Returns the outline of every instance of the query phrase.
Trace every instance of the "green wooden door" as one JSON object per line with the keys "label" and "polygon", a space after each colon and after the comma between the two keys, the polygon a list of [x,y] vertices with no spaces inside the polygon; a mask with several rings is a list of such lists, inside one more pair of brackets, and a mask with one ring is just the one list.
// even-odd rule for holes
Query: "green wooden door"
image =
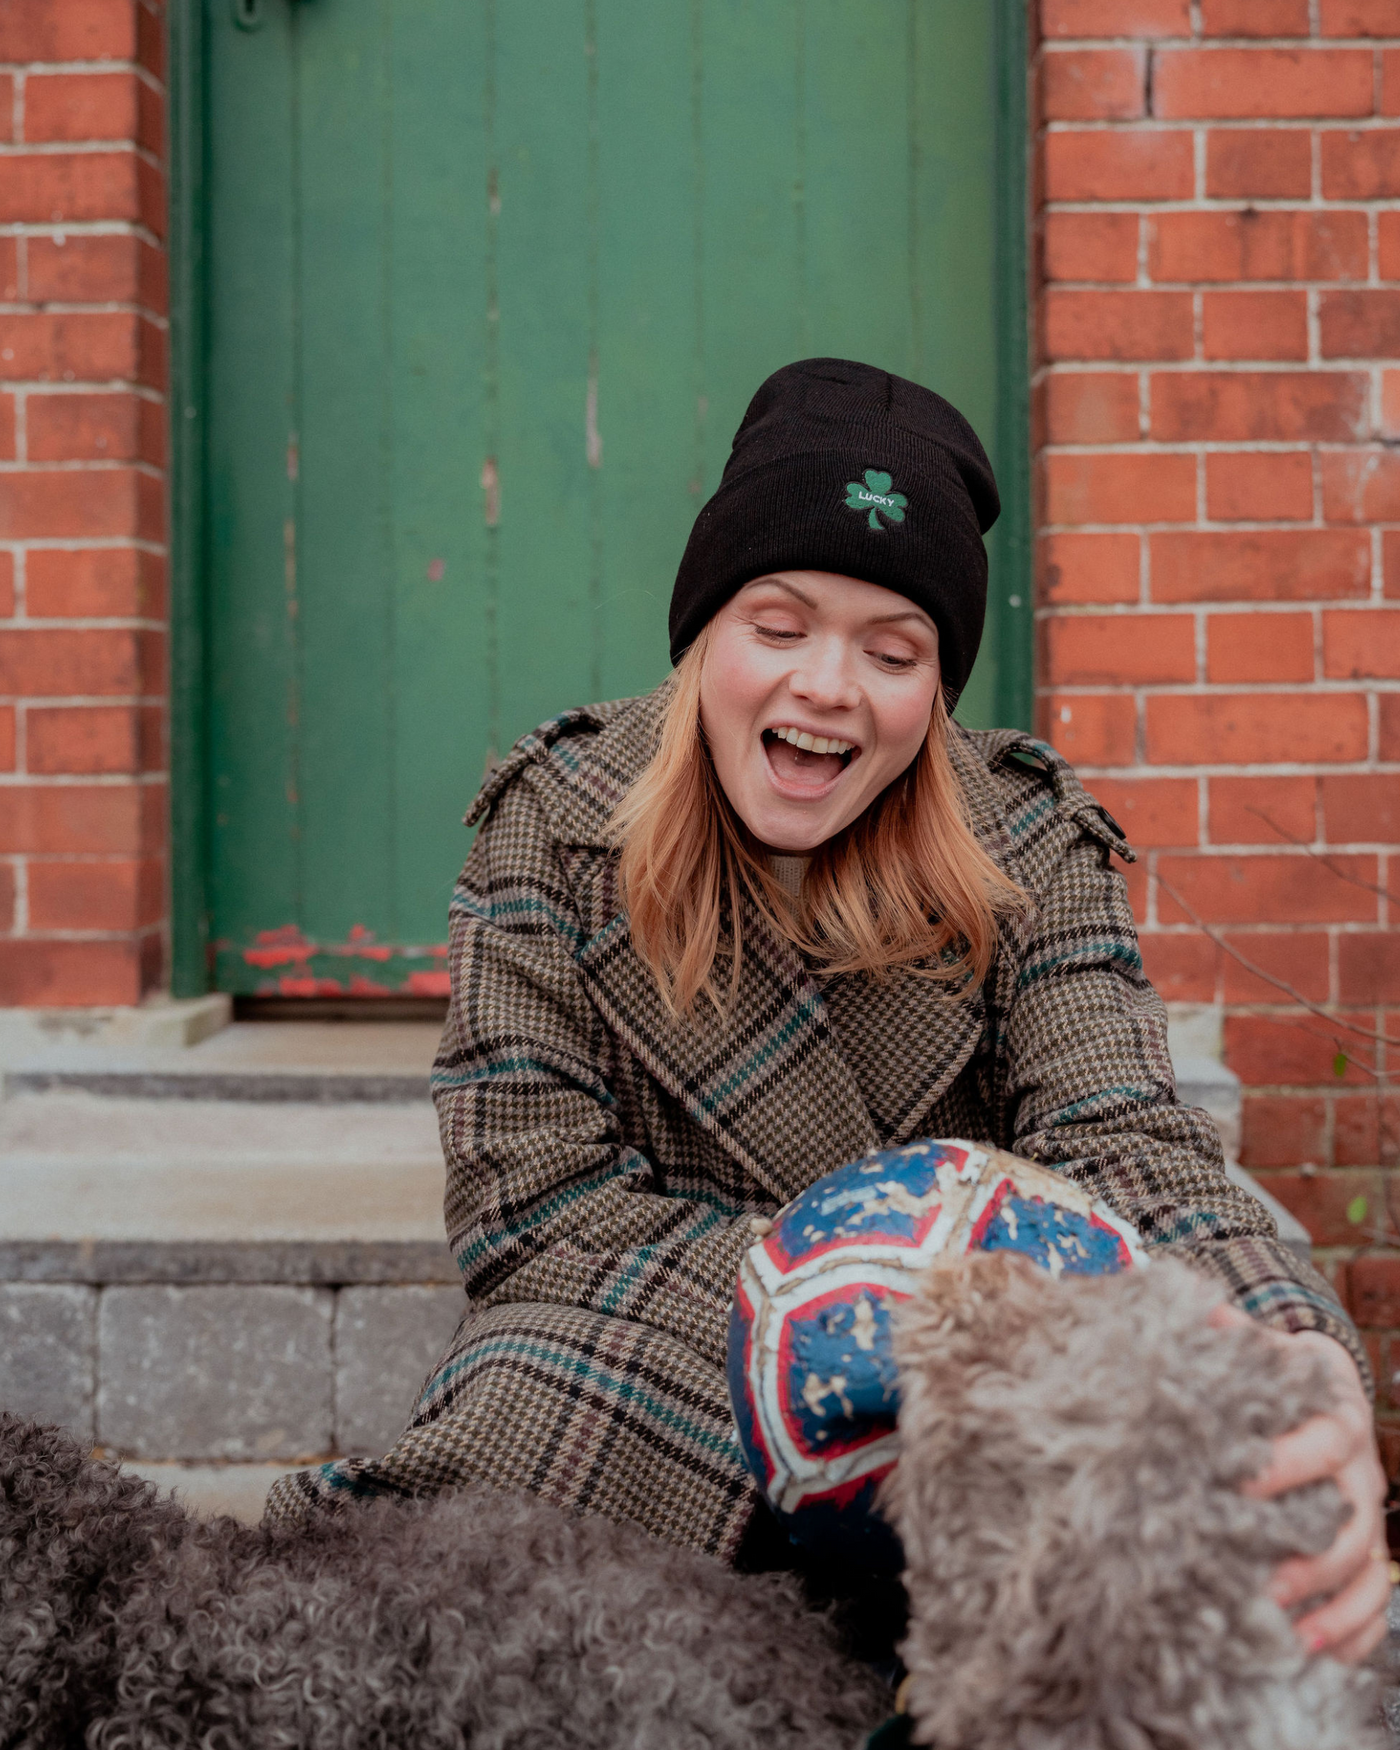
{"label": "green wooden door", "polygon": [[[459,819],[490,758],[536,722],[574,704],[648,689],[665,674],[668,590],[693,515],[714,487],[747,398],[768,371],[806,354],[854,355],[934,385],[968,414],[1018,489],[1024,344],[1015,340],[1020,213],[1006,206],[1023,144],[997,155],[999,19],[1013,8],[972,0],[203,0],[203,603],[206,657],[202,857],[214,982],[223,990],[309,994],[442,991],[446,902],[468,841]],[[993,551],[993,625],[961,715],[976,723],[1024,711],[1023,599],[1015,517]]]}

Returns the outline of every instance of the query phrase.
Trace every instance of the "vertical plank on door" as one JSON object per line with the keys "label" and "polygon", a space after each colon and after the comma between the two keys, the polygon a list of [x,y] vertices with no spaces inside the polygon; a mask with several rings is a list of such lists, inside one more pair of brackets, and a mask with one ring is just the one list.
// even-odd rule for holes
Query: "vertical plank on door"
{"label": "vertical plank on door", "polygon": [[[969,8],[962,8],[954,29],[921,0],[906,0],[910,75],[909,111],[916,170],[912,255],[920,320],[921,380],[946,395],[970,420],[991,457],[997,457],[997,298],[995,240],[996,206],[989,167],[995,164],[996,134],[994,32]],[[997,673],[996,588],[989,587],[990,618],[977,663],[956,709],[960,720],[978,728],[995,722]],[[997,562],[995,529],[988,545],[993,571]]]}
{"label": "vertical plank on door", "polygon": [[298,523],[298,582],[303,670],[301,748],[304,887],[302,929],[317,941],[343,943],[357,926],[391,932],[397,914],[395,840],[401,829],[393,787],[395,596],[392,589],[393,313],[389,306],[390,207],[394,198],[389,0],[365,6],[293,6],[300,56],[300,164],[304,190],[300,255],[301,511]]}
{"label": "vertical plank on door", "polygon": [[706,498],[715,488],[749,398],[767,374],[798,356],[797,303],[796,129],[794,68],[795,0],[778,0],[760,7],[738,0],[704,0],[699,38],[700,144],[703,159],[701,292],[704,314],[702,395],[705,399],[702,492]]}
{"label": "vertical plank on door", "polygon": [[394,594],[397,633],[392,688],[395,723],[392,781],[400,827],[393,845],[398,939],[413,945],[438,941],[465,844],[460,818],[479,781],[489,730],[489,646],[482,634],[485,612],[481,391],[487,321],[482,237],[489,202],[482,127],[483,81],[479,7],[454,0],[395,0],[391,78],[394,191],[390,268],[395,341],[391,358],[393,547],[384,587]]}
{"label": "vertical plank on door", "polygon": [[291,8],[268,7],[263,30],[236,30],[227,3],[207,0],[211,116],[217,117],[218,143],[209,168],[208,250],[216,281],[209,318],[207,508],[208,618],[212,656],[208,725],[211,859],[210,898],[216,936],[247,943],[259,932],[298,918],[301,900],[298,776],[297,629],[288,563],[296,512],[291,442],[295,424],[296,176],[297,106]]}
{"label": "vertical plank on door", "polygon": [[692,122],[696,68],[692,44],[692,16],[703,0],[639,8],[633,0],[598,0],[597,31],[599,142],[599,375],[597,405],[600,442],[602,696],[625,696],[654,687],[669,670],[666,622],[671,588],[687,528],[702,501],[696,454],[698,344],[696,254],[698,168]]}
{"label": "vertical plank on door", "polygon": [[513,0],[495,31],[495,124],[500,208],[497,235],[500,381],[498,651],[503,697],[502,746],[564,707],[588,699],[595,668],[590,588],[591,472],[587,455],[589,263],[587,181],[588,89],[583,0]]}

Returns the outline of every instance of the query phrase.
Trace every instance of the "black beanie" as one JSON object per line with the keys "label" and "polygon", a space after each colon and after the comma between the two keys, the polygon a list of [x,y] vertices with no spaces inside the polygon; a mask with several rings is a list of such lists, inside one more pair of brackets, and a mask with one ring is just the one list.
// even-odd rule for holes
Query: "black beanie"
{"label": "black beanie", "polygon": [[697,517],[678,571],[669,616],[671,656],[675,663],[711,618],[744,584],[771,571],[801,569],[831,572],[884,586],[910,599],[927,612],[938,628],[943,689],[950,707],[965,685],[978,650],[985,613],[987,561],[981,538],[1000,512],[993,470],[973,429],[947,400],[913,382],[861,363],[837,359],[813,359],[790,364],[771,375],[756,392],[739,427],[719,487]]}

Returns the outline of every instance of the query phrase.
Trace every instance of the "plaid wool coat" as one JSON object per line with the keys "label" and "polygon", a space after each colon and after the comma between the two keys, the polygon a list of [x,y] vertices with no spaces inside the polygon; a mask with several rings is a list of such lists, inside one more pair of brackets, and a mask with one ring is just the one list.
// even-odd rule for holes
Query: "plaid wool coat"
{"label": "plaid wool coat", "polygon": [[451,902],[451,1008],[432,1077],[447,1168],[445,1218],[468,1304],[452,1345],[423,1387],[407,1431],[386,1456],[294,1474],[274,1486],[270,1515],[290,1519],[367,1494],[421,1494],[477,1482],[532,1490],[568,1508],[634,1521],[656,1535],[724,1557],[733,1555],[756,1499],[736,1445],[723,1367],[730,1299],[753,1215],[769,1215],[829,1171],[873,1149],[931,1135],[984,1140],[1064,1173],[1134,1223],[1146,1242],[1216,1275],[1248,1313],[1285,1329],[1315,1328],[1340,1339],[1367,1368],[1353,1328],[1324,1281],[1282,1245],[1262,1205],[1227,1179],[1211,1119],[1176,1102],[1163,1005],[1144,977],[1124,884],[1108,853],[1133,856],[1121,833],[1053,749],[1019,732],[949,730],[951,754],[978,841],[1034,901],[1029,915],[1003,924],[995,966],[980,990],[951,999],[926,980],[817,975],[753,913],[745,919],[742,985],[727,1025],[705,1007],[676,1020],[632,946],[606,830],[612,809],[654,753],[667,692],[569,713],[525,737],[491,775],[467,819],[485,820]]}

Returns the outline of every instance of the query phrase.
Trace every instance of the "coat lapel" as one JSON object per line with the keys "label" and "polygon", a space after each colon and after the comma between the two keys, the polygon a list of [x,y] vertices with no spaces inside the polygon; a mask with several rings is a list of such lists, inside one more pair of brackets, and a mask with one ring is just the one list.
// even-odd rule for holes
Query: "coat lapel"
{"label": "coat lapel", "polygon": [[897,1146],[926,1134],[926,1121],[931,1110],[976,1053],[986,1034],[986,1004],[981,990],[967,997],[948,997],[945,988],[902,971],[881,983],[862,975],[843,975],[828,982],[825,995],[838,1045],[869,1101],[869,1107],[885,1146]]}
{"label": "coat lapel", "polygon": [[645,699],[575,714],[563,729],[594,728],[594,735],[540,733],[510,758],[539,768],[533,784],[563,852],[571,886],[589,934],[576,959],[592,999],[612,1030],[663,1087],[779,1202],[786,1202],[822,1175],[876,1147],[876,1132],[852,1071],[837,1047],[821,993],[794,948],[775,939],[747,899],[743,916],[744,958],[737,1001],[723,1022],[702,1002],[689,1017],[673,1018],[633,946],[616,887],[617,862],[608,841],[607,823],[613,809],[653,754],[670,687],[664,686]]}
{"label": "coat lapel", "polygon": [[[607,817],[653,753],[669,687],[642,699],[574,714],[560,729],[593,728],[592,736],[539,734],[518,757],[541,768],[536,789],[567,858],[569,877],[589,934],[577,957],[592,999],[612,1030],[692,1117],[780,1201],[787,1201],[825,1173],[880,1146],[880,1132],[895,1145],[913,1138],[989,1032],[985,992],[950,1000],[941,987],[905,974],[882,983],[864,978],[833,980],[829,1003],[792,945],[776,939],[746,898],[744,902],[744,961],[737,1001],[723,1024],[706,1004],[681,1019],[669,1014],[652,977],[635,952],[616,889],[616,860],[608,846]],[[974,833],[991,858],[1015,877],[1020,871],[992,774],[958,726],[952,726],[948,744]],[[878,1128],[860,1088],[878,1089]]]}
{"label": "coat lapel", "polygon": [[[821,993],[793,948],[776,940],[747,900],[744,921],[744,958],[736,1001],[723,1023],[705,1003],[683,1018],[670,1015],[651,975],[633,947],[625,916],[614,904],[612,920],[586,944],[577,959],[593,1000],[612,1028],[658,1082],[782,1204],[822,1175],[878,1146],[876,1131],[850,1066],[839,1051]],[[598,867],[599,884],[606,889],[616,878],[611,858]]]}
{"label": "coat lapel", "polygon": [[[834,977],[827,986],[827,1001],[840,1051],[849,1060],[860,1086],[870,1091],[870,1107],[887,1146],[898,1146],[925,1134],[931,1112],[983,1045],[990,1049],[995,1030],[988,1019],[988,985],[966,996],[949,996],[945,987],[902,971],[881,982],[862,976]],[[975,838],[995,863],[1014,878],[1021,876],[999,792],[984,762],[958,725],[950,724],[948,747]]]}

